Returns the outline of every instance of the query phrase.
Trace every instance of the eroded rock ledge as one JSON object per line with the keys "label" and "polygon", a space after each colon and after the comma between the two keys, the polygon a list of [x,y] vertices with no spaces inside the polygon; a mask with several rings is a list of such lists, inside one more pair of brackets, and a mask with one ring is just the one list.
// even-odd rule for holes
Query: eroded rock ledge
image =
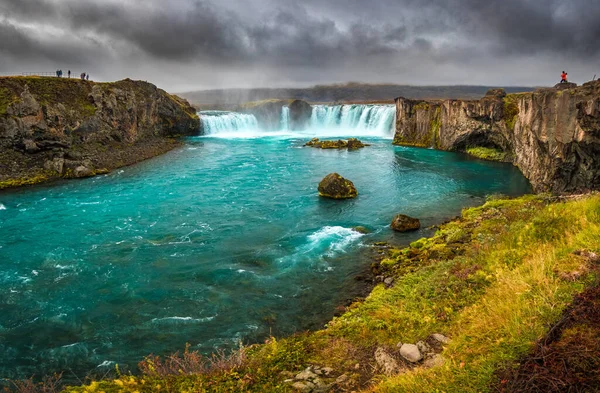
{"label": "eroded rock ledge", "polygon": [[461,100],[430,101],[412,100],[400,97],[396,99],[397,121],[394,143],[400,145],[431,147],[443,150],[462,151],[479,147],[491,149],[504,154],[498,155],[505,161],[513,162],[530,181],[536,192],[549,191],[557,193],[576,192],[600,189],[600,112],[600,81],[593,81],[580,86],[563,89],[549,88],[539,89],[534,92],[512,94],[506,95],[502,89],[493,90],[480,100],[469,101]]}
{"label": "eroded rock ledge", "polygon": [[63,78],[17,77],[5,77],[0,79],[0,189],[64,177],[87,177],[152,157],[170,150],[179,143],[171,137],[182,135],[193,135],[199,132],[199,120],[194,110],[187,101],[169,94],[150,83],[128,80],[111,83],[99,83]]}

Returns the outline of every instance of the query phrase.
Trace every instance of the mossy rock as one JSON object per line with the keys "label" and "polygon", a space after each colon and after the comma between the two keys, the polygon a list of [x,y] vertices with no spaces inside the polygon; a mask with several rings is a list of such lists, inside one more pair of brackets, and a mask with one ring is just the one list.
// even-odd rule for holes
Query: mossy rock
{"label": "mossy rock", "polygon": [[395,231],[400,232],[405,232],[417,230],[420,228],[420,222],[418,219],[407,216],[408,215],[399,214],[394,217],[391,224],[391,228]]}
{"label": "mossy rock", "polygon": [[351,181],[344,178],[340,175],[336,173],[331,173],[324,178],[319,184],[318,187],[319,195],[323,197],[334,199],[346,199],[358,197],[358,193],[354,185]]}

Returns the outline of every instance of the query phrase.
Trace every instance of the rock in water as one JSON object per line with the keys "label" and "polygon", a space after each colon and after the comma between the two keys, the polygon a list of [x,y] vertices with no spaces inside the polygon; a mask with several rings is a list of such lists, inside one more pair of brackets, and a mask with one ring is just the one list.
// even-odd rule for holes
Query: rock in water
{"label": "rock in water", "polygon": [[355,198],[358,194],[358,193],[353,183],[336,173],[331,173],[324,178],[319,184],[318,189],[320,196],[335,199],[342,199]]}
{"label": "rock in water", "polygon": [[399,215],[395,216],[391,224],[391,228],[396,231],[400,232],[404,232],[418,230],[420,227],[420,222],[418,219],[407,216],[402,214],[397,214]]}

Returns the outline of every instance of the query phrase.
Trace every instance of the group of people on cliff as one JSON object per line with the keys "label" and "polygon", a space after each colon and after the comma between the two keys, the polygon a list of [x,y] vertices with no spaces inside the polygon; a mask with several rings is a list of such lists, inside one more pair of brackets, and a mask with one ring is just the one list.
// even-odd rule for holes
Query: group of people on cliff
{"label": "group of people on cliff", "polygon": [[[84,72],[80,74],[81,81],[82,80],[89,80],[89,74],[88,74]],[[63,76],[63,71],[59,69],[59,70],[56,71],[56,76],[59,77],[59,78]],[[71,78],[71,70],[68,70],[68,74],[67,72],[68,78]]]}

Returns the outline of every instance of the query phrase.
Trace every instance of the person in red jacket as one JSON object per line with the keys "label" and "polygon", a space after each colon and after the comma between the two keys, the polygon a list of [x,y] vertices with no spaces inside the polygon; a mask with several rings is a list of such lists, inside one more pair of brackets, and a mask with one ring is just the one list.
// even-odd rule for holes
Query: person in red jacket
{"label": "person in red jacket", "polygon": [[560,84],[561,83],[568,83],[567,77],[567,73],[564,71],[562,71],[561,78]]}

